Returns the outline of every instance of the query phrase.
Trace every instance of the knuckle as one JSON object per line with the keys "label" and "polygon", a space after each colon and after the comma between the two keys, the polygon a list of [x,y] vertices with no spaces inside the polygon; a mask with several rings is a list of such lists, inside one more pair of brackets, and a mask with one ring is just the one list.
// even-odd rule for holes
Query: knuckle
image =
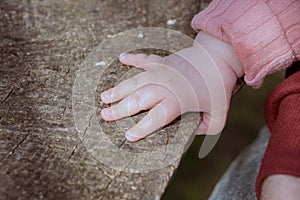
{"label": "knuckle", "polygon": [[165,57],[164,56],[163,61],[164,63],[170,65],[177,65],[177,64],[180,60],[178,56],[179,55],[173,54],[170,55]]}
{"label": "knuckle", "polygon": [[131,80],[132,87],[135,89],[136,87],[137,89],[138,83],[138,79],[135,77],[134,76]]}
{"label": "knuckle", "polygon": [[132,94],[130,98],[130,102],[134,107],[138,108],[138,109],[143,107],[142,104],[141,96],[139,94],[135,93],[133,95]]}
{"label": "knuckle", "polygon": [[161,60],[165,63],[169,63],[168,64],[172,62],[173,58],[172,59],[172,55],[168,55],[170,56],[166,56]]}
{"label": "knuckle", "polygon": [[167,120],[168,114],[167,114],[165,109],[159,108],[161,109],[151,110],[149,112],[149,116],[151,116],[151,117],[157,126],[161,127],[165,125]]}

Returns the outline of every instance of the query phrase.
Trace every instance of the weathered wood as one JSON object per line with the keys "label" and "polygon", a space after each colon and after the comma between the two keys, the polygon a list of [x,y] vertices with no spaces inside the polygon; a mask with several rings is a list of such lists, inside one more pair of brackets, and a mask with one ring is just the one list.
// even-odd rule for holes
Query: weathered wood
{"label": "weathered wood", "polygon": [[[198,0],[166,0],[163,5],[159,0],[144,1],[134,0],[129,1],[121,0],[112,1],[108,0],[97,1],[93,0],[62,1],[56,0],[2,0],[0,6],[0,114],[0,199],[146,199],[159,199],[178,165],[178,161],[165,168],[147,173],[131,173],[112,169],[95,159],[81,141],[77,131],[74,127],[72,111],[72,90],[77,73],[88,54],[104,39],[120,32],[141,26],[150,26],[167,27],[166,23],[168,19],[176,19],[177,23],[169,27],[180,31],[189,35],[193,35],[190,25],[190,20],[200,7]],[[123,143],[124,148],[133,148],[143,151],[155,148],[157,144],[166,144],[171,141],[172,135],[178,126],[179,120],[152,137],[141,142],[139,146],[123,142],[122,131],[113,129],[115,125],[102,122],[108,136],[117,144]],[[109,76],[105,76],[99,84],[99,90],[109,87],[111,83],[110,79],[119,75],[117,71]],[[193,127],[188,124],[186,131],[192,131]]]}

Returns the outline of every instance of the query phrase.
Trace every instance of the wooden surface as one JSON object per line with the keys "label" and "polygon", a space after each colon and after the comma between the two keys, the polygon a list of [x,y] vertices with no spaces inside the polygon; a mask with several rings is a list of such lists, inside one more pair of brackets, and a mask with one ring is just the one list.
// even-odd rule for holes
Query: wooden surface
{"label": "wooden surface", "polygon": [[[194,34],[190,27],[190,19],[200,9],[199,0],[165,0],[163,6],[159,0],[144,1],[106,0],[101,1],[91,0],[62,1],[56,0],[2,0],[0,4],[0,140],[0,199],[136,199],[159,199],[178,165],[178,161],[165,168],[147,173],[132,173],[116,170],[102,163],[92,155],[80,138],[77,130],[74,126],[74,120],[72,110],[72,92],[76,76],[86,58],[93,49],[105,39],[117,33],[142,26],[168,27],[182,32],[190,36]],[[155,147],[155,141],[167,144],[172,134],[181,121],[177,121],[155,136],[143,141],[142,145],[133,148],[143,148],[147,149]],[[120,129],[114,129],[115,125],[101,122],[108,137],[117,144],[123,143]],[[110,86],[112,78],[120,76],[117,70],[109,76],[105,76],[99,83],[97,92]],[[169,27],[166,23],[168,19],[176,19],[177,23]],[[124,148],[131,148],[131,144],[124,142]],[[193,127],[188,124],[186,131],[192,131]],[[119,69],[120,65],[116,64],[114,69]],[[108,70],[106,74],[112,73]]]}

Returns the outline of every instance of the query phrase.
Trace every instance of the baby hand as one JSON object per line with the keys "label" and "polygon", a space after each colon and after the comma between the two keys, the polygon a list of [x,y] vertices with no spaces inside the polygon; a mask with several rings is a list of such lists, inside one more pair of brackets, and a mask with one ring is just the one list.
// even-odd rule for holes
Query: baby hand
{"label": "baby hand", "polygon": [[283,200],[281,199],[290,200],[298,200],[300,197],[300,178],[295,176],[289,175],[279,174],[275,174],[265,178],[267,179],[263,182],[262,189],[261,200]]}
{"label": "baby hand", "polygon": [[[129,141],[136,141],[147,136],[156,130],[166,125],[171,122],[180,115],[187,112],[203,112],[203,121],[199,127],[199,132],[203,134],[218,134],[223,128],[225,124],[232,90],[235,84],[237,78],[242,72],[238,61],[231,46],[204,33],[199,33],[193,46],[182,50],[166,57],[161,57],[156,55],[134,54],[120,54],[120,61],[124,64],[141,68],[146,70],[133,77],[122,82],[115,87],[103,92],[100,97],[104,103],[112,103],[120,101],[118,104],[102,110],[101,115],[104,120],[111,121],[116,120],[133,115],[143,110],[150,110],[148,114],[144,117],[124,134]],[[226,53],[222,52],[223,49]]]}

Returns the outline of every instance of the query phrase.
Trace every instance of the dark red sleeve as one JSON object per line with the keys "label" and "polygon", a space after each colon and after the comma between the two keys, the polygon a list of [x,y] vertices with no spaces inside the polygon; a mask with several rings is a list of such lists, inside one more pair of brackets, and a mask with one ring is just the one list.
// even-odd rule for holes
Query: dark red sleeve
{"label": "dark red sleeve", "polygon": [[300,177],[300,72],[298,72],[285,79],[280,85],[275,88],[268,98],[265,108],[265,116],[267,125],[270,130],[271,135],[256,182],[256,192],[258,199],[261,193],[261,187],[264,179],[273,174],[283,174],[296,176]]}

